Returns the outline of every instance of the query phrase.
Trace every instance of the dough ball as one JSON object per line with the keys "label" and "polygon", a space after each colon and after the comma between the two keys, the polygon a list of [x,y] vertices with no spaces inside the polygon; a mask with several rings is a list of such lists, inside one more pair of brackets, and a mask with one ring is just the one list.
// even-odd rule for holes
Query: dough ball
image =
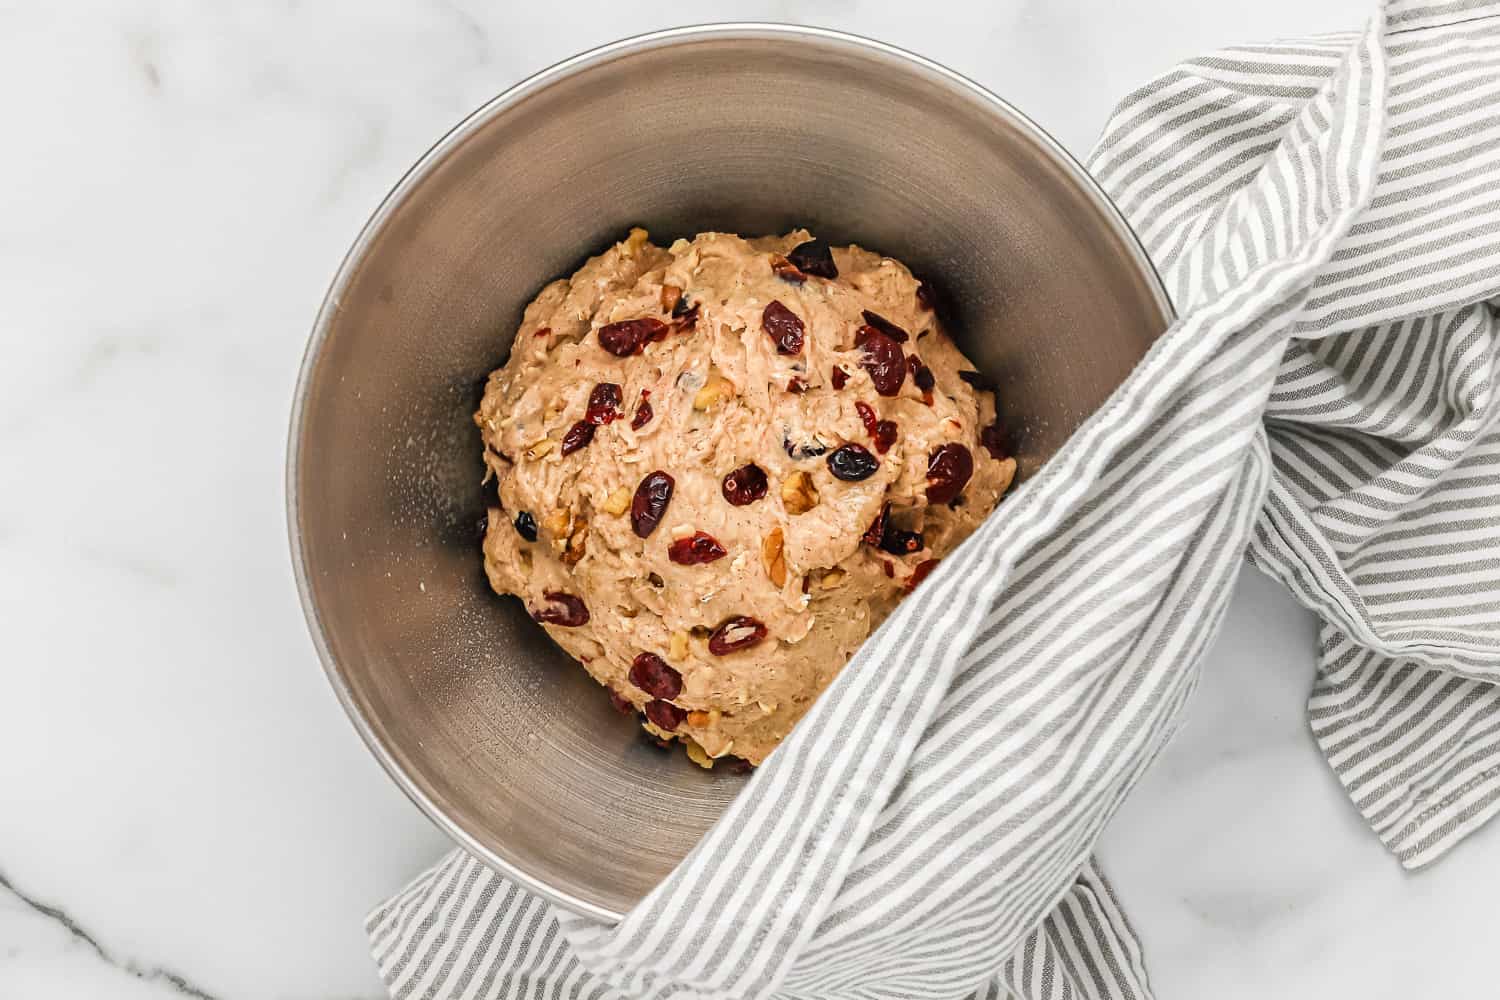
{"label": "dough ball", "polygon": [[681,739],[699,764],[733,756],[757,765],[772,751],[904,594],[994,509],[1016,470],[997,442],[994,399],[939,324],[925,291],[903,264],[855,246],[829,248],[803,231],[759,240],[708,232],[661,250],[635,229],[628,238],[543,290],[525,311],[507,364],[490,375],[477,418],[501,505],[489,512],[484,565],[494,590],[519,597],[552,637],[658,737]]}

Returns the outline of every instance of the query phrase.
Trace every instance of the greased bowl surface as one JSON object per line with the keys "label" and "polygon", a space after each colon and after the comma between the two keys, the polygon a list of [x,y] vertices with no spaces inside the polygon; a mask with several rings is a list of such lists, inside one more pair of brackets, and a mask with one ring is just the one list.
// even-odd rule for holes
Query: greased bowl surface
{"label": "greased bowl surface", "polygon": [[660,243],[710,229],[757,236],[804,226],[834,244],[854,242],[899,259],[940,288],[948,324],[963,350],[992,378],[1025,475],[1035,470],[1120,382],[1167,324],[1171,309],[1147,258],[1104,194],[1052,139],[1004,102],[940,66],[885,45],[820,29],[770,25],[725,25],[660,32],[592,50],[530,78],[470,115],[420,160],[379,207],[344,261],[315,323],[295,397],[288,454],[288,503],[293,562],[312,634],[331,681],[364,740],[403,790],[460,845],[529,888],[582,913],[613,919],[651,891],[711,825],[745,780],[654,750],[513,600],[491,595],[482,574],[478,526],[485,510],[479,438],[471,419],[485,375],[504,361],[523,308],[541,287],[640,224]]}

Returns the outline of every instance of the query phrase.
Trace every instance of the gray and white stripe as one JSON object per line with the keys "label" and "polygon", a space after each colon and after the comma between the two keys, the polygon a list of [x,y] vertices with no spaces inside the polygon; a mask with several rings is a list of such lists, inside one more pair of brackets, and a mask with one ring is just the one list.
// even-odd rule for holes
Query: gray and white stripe
{"label": "gray and white stripe", "polygon": [[1408,866],[1431,861],[1500,807],[1500,399],[1500,326],[1491,297],[1500,292],[1500,79],[1500,3],[1389,1],[1366,32],[1234,49],[1188,63],[1126,97],[1088,164],[1142,236],[1182,315],[1109,402],[887,621],[681,867],[615,927],[557,911],[457,852],[374,912],[367,925],[380,969],[395,997],[779,998],[1150,997],[1139,946],[1088,854],[1105,823],[1174,730],[1245,553],[1325,619],[1311,722],[1328,759],[1377,833]]}

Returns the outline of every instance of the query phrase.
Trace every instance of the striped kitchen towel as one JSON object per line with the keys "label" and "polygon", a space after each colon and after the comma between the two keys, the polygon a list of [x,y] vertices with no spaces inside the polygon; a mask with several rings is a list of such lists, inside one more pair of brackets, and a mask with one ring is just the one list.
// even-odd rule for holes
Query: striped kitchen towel
{"label": "striped kitchen towel", "polygon": [[374,912],[367,923],[379,967],[395,997],[696,998],[1140,998],[1150,996],[1139,946],[1088,855],[1102,828],[1175,728],[1244,557],[1282,581],[1325,621],[1310,712],[1315,736],[1361,812],[1404,865],[1429,863],[1495,812],[1500,794],[1500,518],[1500,2],[1389,0],[1364,32],[1229,50],[1187,63],[1125,98],[1088,165],[1131,221],[1160,269],[1181,315],[1106,405],[884,624],[686,861],[618,925],[604,926],[552,908],[463,854],[452,855]]}

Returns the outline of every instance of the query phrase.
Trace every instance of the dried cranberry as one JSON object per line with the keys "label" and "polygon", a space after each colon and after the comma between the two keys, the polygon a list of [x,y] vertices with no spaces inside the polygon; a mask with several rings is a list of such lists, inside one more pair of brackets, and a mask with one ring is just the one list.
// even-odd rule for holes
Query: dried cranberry
{"label": "dried cranberry", "polygon": [[866,323],[900,343],[906,343],[909,339],[909,332],[878,314],[868,310],[863,310],[862,315]]}
{"label": "dried cranberry", "polygon": [[918,564],[909,578],[905,585],[905,592],[910,593],[924,580],[939,563],[938,559],[928,559]]}
{"label": "dried cranberry", "polygon": [[726,555],[726,549],[712,536],[700,531],[690,536],[673,541],[668,548],[668,555],[670,560],[681,565],[694,565],[712,562]]}
{"label": "dried cranberry", "polygon": [[664,322],[654,318],[640,318],[607,324],[598,331],[598,337],[601,347],[615,356],[626,357],[640,353],[648,342],[659,339],[666,335],[668,328]]}
{"label": "dried cranberry", "polygon": [[552,332],[550,327],[543,327],[538,329],[534,333],[534,337],[548,337]]}
{"label": "dried cranberry", "polygon": [[616,711],[623,715],[628,716],[634,715],[636,710],[632,702],[627,699],[611,688],[607,689],[611,704]]}
{"label": "dried cranberry", "polygon": [[787,387],[787,391],[798,395],[806,393],[808,389],[808,383],[800,377],[793,376],[788,382]]}
{"label": "dried cranberry", "polygon": [[897,395],[905,378],[907,370],[903,353],[897,342],[873,327],[868,325],[860,327],[855,343],[863,349],[862,366],[868,371],[878,394],[889,397]]}
{"label": "dried cranberry", "polygon": [[671,700],[679,695],[682,689],[682,676],[658,655],[648,652],[643,652],[635,656],[627,677],[631,683],[655,699]]}
{"label": "dried cranberry", "polygon": [[648,537],[659,524],[671,499],[675,483],[673,477],[658,469],[646,475],[639,484],[632,500],[631,511],[632,528],[639,537]]}
{"label": "dried cranberry", "polygon": [[596,428],[594,424],[585,419],[577,421],[563,437],[561,448],[561,454],[565,456],[573,453],[588,445],[593,439]]}
{"label": "dried cranberry", "polygon": [[890,504],[885,504],[875,519],[867,529],[861,539],[863,543],[894,555],[903,556],[919,551],[925,546],[925,540],[920,533],[896,528],[889,519]]}
{"label": "dried cranberry", "polygon": [[982,429],[980,433],[980,442],[992,459],[998,460],[1008,457],[1009,453],[1008,443],[1003,429],[997,419],[995,423]]}
{"label": "dried cranberry", "polygon": [[799,441],[792,440],[788,431],[784,429],[783,446],[789,457],[795,460],[800,460],[824,455],[828,451],[828,447],[821,441],[815,438]]}
{"label": "dried cranberry", "polygon": [[908,357],[907,361],[915,386],[925,394],[931,393],[935,386],[935,377],[930,370],[917,356],[913,355]]}
{"label": "dried cranberry", "polygon": [[650,390],[642,390],[641,398],[631,422],[632,429],[638,430],[652,419],[654,412],[648,400]]}
{"label": "dried cranberry", "polygon": [[857,444],[850,443],[842,446],[831,453],[826,460],[831,473],[837,478],[844,481],[861,481],[873,475],[879,467],[879,460],[865,448]]}
{"label": "dried cranberry", "polygon": [[937,297],[934,287],[923,279],[918,285],[915,296],[920,307],[930,311],[936,309]]}
{"label": "dried cranberry", "polygon": [[832,370],[831,379],[831,384],[835,390],[842,390],[847,383],[848,374],[842,367],[834,366]]}
{"label": "dried cranberry", "polygon": [[521,511],[516,514],[513,524],[516,531],[522,538],[529,542],[536,542],[538,535],[538,527],[533,515],[526,511]]}
{"label": "dried cranberry", "polygon": [[925,545],[925,540],[922,533],[896,528],[887,521],[884,527],[882,536],[877,546],[881,550],[893,555],[904,556],[920,551]]}
{"label": "dried cranberry", "polygon": [[622,389],[617,383],[599,383],[594,387],[589,398],[585,418],[590,423],[597,426],[606,424],[622,416],[619,410],[622,399]]}
{"label": "dried cranberry", "polygon": [[532,617],[538,622],[566,627],[578,627],[587,623],[591,618],[587,608],[579,597],[568,593],[556,591],[546,591],[543,596],[550,606],[532,612]]}
{"label": "dried cranberry", "polygon": [[771,265],[774,274],[783,280],[793,284],[803,284],[808,276],[800,270],[785,257],[778,255],[773,255],[771,259]]}
{"label": "dried cranberry", "polygon": [[965,446],[954,442],[939,446],[930,453],[927,474],[926,498],[930,504],[948,503],[957,498],[972,475],[973,463],[971,454]]}
{"label": "dried cranberry", "polygon": [[699,305],[695,304],[680,314],[674,313],[676,325],[679,332],[688,332],[694,330],[700,315]]}
{"label": "dried cranberry", "polygon": [[720,760],[726,768],[729,773],[739,775],[751,773],[755,768],[748,760],[732,755],[724,755]]}
{"label": "dried cranberry", "polygon": [[751,463],[734,470],[724,477],[722,484],[722,492],[725,499],[733,506],[744,506],[764,498],[768,491],[768,478],[765,472],[755,464]]}
{"label": "dried cranberry", "polygon": [[709,651],[715,655],[726,655],[756,645],[767,636],[767,627],[756,619],[744,616],[735,616],[726,620],[715,629],[710,636],[708,645]]}
{"label": "dried cranberry", "polygon": [[957,374],[960,379],[975,389],[993,391],[995,386],[994,382],[979,372],[968,370],[960,370]]}
{"label": "dried cranberry", "polygon": [[647,703],[644,707],[644,712],[649,721],[660,729],[670,732],[676,730],[686,718],[687,711],[669,702],[662,700],[654,700]]}
{"label": "dried cranberry", "polygon": [[867,431],[874,441],[878,452],[884,455],[894,443],[898,434],[898,425],[892,420],[879,420],[873,408],[861,401],[854,404]]}
{"label": "dried cranberry", "polygon": [[784,355],[796,355],[802,351],[805,329],[802,320],[792,311],[778,300],[772,300],[763,311],[762,320],[763,328],[772,341],[778,353]]}
{"label": "dried cranberry", "polygon": [[838,272],[830,248],[824,241],[815,239],[800,244],[787,254],[789,261],[804,273],[830,279],[837,278]]}

